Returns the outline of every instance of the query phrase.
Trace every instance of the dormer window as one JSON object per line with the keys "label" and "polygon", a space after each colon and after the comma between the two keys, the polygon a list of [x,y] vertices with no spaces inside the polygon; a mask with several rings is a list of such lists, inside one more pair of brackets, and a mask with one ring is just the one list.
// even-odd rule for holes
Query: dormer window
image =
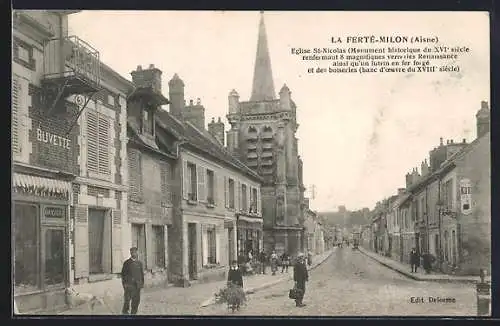
{"label": "dormer window", "polygon": [[142,132],[143,134],[154,135],[154,117],[152,112],[147,110],[143,110],[142,117]]}

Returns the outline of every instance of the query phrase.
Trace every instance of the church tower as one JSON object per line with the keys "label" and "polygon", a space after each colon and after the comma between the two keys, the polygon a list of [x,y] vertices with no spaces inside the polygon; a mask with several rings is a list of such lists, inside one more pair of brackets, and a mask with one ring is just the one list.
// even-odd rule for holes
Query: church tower
{"label": "church tower", "polygon": [[249,101],[240,101],[238,93],[234,89],[229,93],[228,100],[229,105],[227,118],[232,128],[227,133],[228,149],[247,165],[263,177],[264,183],[261,191],[262,197],[262,212],[264,220],[264,247],[266,251],[276,250],[280,252],[286,251],[293,256],[304,249],[303,216],[302,206],[304,190],[298,153],[298,141],[295,135],[298,127],[296,120],[296,106],[291,97],[291,90],[284,84],[276,97],[263,13],[261,11],[258,33],[257,47],[251,96]]}

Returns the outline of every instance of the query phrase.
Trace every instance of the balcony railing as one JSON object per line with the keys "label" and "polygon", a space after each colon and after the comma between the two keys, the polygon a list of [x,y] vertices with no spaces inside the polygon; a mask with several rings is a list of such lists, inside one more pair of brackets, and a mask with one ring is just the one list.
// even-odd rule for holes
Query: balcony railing
{"label": "balcony railing", "polygon": [[44,46],[44,79],[61,78],[79,78],[97,86],[99,85],[101,77],[99,52],[86,42],[75,36],[69,36],[64,38],[52,39],[46,42]]}

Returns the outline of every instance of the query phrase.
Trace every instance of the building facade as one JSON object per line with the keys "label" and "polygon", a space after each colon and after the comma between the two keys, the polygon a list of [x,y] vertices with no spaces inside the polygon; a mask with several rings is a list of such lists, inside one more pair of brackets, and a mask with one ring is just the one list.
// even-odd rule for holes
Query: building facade
{"label": "building facade", "polygon": [[291,92],[285,84],[279,92],[279,98],[276,98],[263,16],[261,16],[259,30],[252,94],[249,101],[240,101],[238,93],[234,90],[230,92],[228,100],[229,104],[228,120],[232,127],[227,133],[227,148],[236,155],[248,166],[264,178],[262,193],[264,225],[264,246],[266,251],[288,251],[292,256],[302,250],[305,242],[303,225],[304,219],[302,207],[305,189],[302,183],[302,163],[298,154],[298,141],[295,135],[298,127],[296,116],[296,106],[291,97]]}
{"label": "building facade", "polygon": [[126,111],[125,95],[130,88],[130,84],[100,62],[98,51],[76,36],[68,36],[68,16],[73,11],[16,11],[13,16],[12,129],[13,178],[12,183],[13,210],[12,214],[14,295],[20,312],[56,307],[65,303],[65,287],[111,278],[121,269],[123,236],[121,232],[125,216],[123,196],[126,192],[126,162],[124,140],[126,136],[124,126]]}
{"label": "building facade", "polygon": [[[433,271],[461,275],[478,275],[481,268],[490,271],[491,267],[491,212],[490,119],[490,110],[487,102],[483,101],[476,116],[477,138],[469,144],[464,138],[460,143],[448,139],[445,145],[441,137],[440,144],[429,152],[429,165],[425,159],[421,164],[420,171],[416,168],[406,175],[406,188],[403,196],[399,195],[393,207],[396,212],[397,224],[394,224],[394,213],[385,214],[388,218],[387,228],[392,248],[391,252],[394,259],[409,263],[409,252],[414,247],[419,254],[429,253],[436,259],[432,266]],[[374,229],[379,231],[373,233],[376,251],[380,251],[381,235],[379,225],[383,225],[383,215],[375,208]],[[394,251],[394,237],[398,224],[400,231],[400,254]]]}
{"label": "building facade", "polygon": [[211,133],[205,129],[204,108],[199,100],[195,104],[191,101],[187,106],[184,99],[184,82],[175,74],[169,83],[170,112],[158,110],[157,126],[162,143],[160,147],[177,154],[177,158],[172,170],[173,175],[172,190],[175,195],[173,201],[173,214],[171,231],[169,235],[170,279],[177,284],[186,285],[192,280],[202,280],[211,278],[224,277],[230,261],[237,259],[238,253],[246,252],[250,250],[257,251],[262,247],[262,230],[261,177],[229,153],[222,144],[219,133]]}
{"label": "building facade", "polygon": [[169,258],[169,246],[168,235],[172,225],[173,208],[172,195],[173,181],[172,172],[176,157],[175,155],[166,150],[161,151],[156,139],[156,129],[155,117],[158,110],[164,105],[168,104],[168,100],[161,94],[161,71],[152,65],[147,70],[138,65],[137,70],[132,72],[132,80],[135,86],[134,91],[129,95],[127,108],[128,116],[127,120],[128,136],[127,152],[129,173],[128,212],[128,219],[130,223],[131,245],[138,248],[139,259],[143,262],[145,270],[145,286],[151,286],[160,285],[168,282]]}

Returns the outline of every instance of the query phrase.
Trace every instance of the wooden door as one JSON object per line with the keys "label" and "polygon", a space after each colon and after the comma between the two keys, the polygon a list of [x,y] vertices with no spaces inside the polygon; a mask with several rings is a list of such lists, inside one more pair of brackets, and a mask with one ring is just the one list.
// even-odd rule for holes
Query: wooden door
{"label": "wooden door", "polygon": [[190,279],[196,279],[197,275],[197,266],[196,237],[196,224],[192,223],[188,223],[188,265],[189,275]]}
{"label": "wooden door", "polygon": [[103,251],[105,219],[105,211],[103,210],[89,209],[88,223],[89,237],[89,270],[91,274],[100,273],[104,273],[103,264]]}

